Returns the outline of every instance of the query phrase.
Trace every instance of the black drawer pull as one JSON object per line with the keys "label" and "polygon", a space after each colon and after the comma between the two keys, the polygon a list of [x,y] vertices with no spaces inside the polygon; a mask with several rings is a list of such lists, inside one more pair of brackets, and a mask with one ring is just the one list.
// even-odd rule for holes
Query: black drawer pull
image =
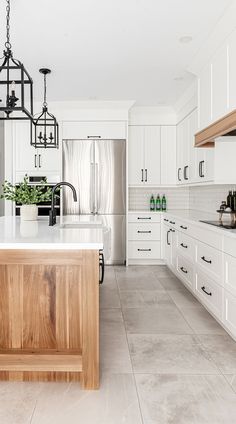
{"label": "black drawer pull", "polygon": [[169,221],[171,225],[172,223],[174,226],[175,222],[173,221]]}
{"label": "black drawer pull", "polygon": [[185,267],[181,267],[180,269],[183,273],[187,274],[189,272],[185,269],[183,268]]}
{"label": "black drawer pull", "polygon": [[136,249],[141,252],[143,251],[144,252],[149,252],[152,250],[150,249]]}
{"label": "black drawer pull", "polygon": [[175,233],[175,230],[171,228],[170,231],[174,233]]}
{"label": "black drawer pull", "polygon": [[146,231],[142,231],[138,230],[137,233],[141,234],[144,233],[142,234],[149,233],[150,235],[151,231],[152,230]]}
{"label": "black drawer pull", "polygon": [[169,222],[169,220],[165,218],[164,217],[164,221]]}
{"label": "black drawer pull", "polygon": [[182,247],[187,249],[188,247],[188,246],[182,243],[181,244]]}
{"label": "black drawer pull", "polygon": [[204,255],[203,257],[202,255],[201,259],[207,263],[210,264],[213,262],[211,260],[207,260]]}
{"label": "black drawer pull", "polygon": [[209,296],[212,296],[212,293],[211,292],[207,292],[204,285],[203,287],[202,285],[201,289],[203,292]]}
{"label": "black drawer pull", "polygon": [[141,220],[151,220],[151,217],[139,217],[136,219]]}
{"label": "black drawer pull", "polygon": [[180,229],[181,228],[185,230],[187,230],[187,227],[186,227],[182,225],[180,225]]}

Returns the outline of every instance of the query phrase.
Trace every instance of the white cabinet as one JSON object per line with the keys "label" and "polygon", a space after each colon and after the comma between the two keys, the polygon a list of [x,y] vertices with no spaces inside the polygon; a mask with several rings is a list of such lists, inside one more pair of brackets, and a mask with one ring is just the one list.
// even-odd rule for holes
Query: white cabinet
{"label": "white cabinet", "polygon": [[228,58],[229,68],[228,72],[229,78],[228,84],[229,94],[229,110],[231,111],[235,109],[236,109],[236,77],[235,79],[236,71],[236,29],[231,35],[228,40]]}
{"label": "white cabinet", "polygon": [[86,121],[82,122],[76,121],[63,121],[63,139],[122,139],[126,139],[126,121]]}
{"label": "white cabinet", "polygon": [[148,185],[152,186],[160,184],[160,177],[161,173],[160,168],[160,126],[129,126],[129,139],[128,143],[129,147],[128,155],[129,159],[129,185],[135,185],[139,186]]}
{"label": "white cabinet", "polygon": [[161,185],[175,185],[176,183],[176,126],[161,126]]}
{"label": "white cabinet", "polygon": [[213,122],[217,120],[223,116],[228,113],[228,85],[227,87],[228,81],[228,49],[226,44],[217,50],[217,51],[212,60],[212,80],[211,84],[212,94],[212,120]]}
{"label": "white cabinet", "polygon": [[194,137],[196,130],[197,115],[197,111],[195,110],[182,121],[177,125],[177,180],[178,184],[186,184],[194,182],[195,170],[194,141]]}
{"label": "white cabinet", "polygon": [[198,96],[199,118],[199,129],[201,130],[211,124],[212,118],[212,84],[211,86],[212,80],[212,63],[208,63],[201,72],[199,76],[198,83]]}
{"label": "white cabinet", "polygon": [[163,238],[162,243],[163,257],[167,265],[173,270],[175,270],[176,266],[176,231],[172,226],[168,224],[164,224],[163,227]]}
{"label": "white cabinet", "polygon": [[45,174],[53,172],[54,173],[60,175],[61,171],[61,149],[36,149],[30,145],[30,123],[21,121],[14,123],[13,132],[13,144],[14,148],[15,168],[15,174],[25,173],[30,174],[41,173],[43,177]]}

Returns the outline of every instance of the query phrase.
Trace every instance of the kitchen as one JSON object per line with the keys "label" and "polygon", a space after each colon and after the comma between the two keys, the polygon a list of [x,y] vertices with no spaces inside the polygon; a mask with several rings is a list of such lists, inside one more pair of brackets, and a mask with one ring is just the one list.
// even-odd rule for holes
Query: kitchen
{"label": "kitchen", "polygon": [[[158,1],[100,2],[42,2],[33,8],[29,0],[1,1],[0,25],[4,54],[0,64],[0,181],[0,274],[0,419],[3,424],[48,423],[170,423],[233,423],[236,418],[236,174],[235,168],[236,138],[236,28],[235,24],[236,2],[228,0],[162,2]],[[35,25],[36,18],[43,23],[43,31]]]}

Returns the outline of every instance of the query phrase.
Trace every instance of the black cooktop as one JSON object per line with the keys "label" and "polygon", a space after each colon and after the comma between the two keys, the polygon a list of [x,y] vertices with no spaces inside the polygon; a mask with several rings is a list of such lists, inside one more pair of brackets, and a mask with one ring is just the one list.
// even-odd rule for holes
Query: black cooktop
{"label": "black cooktop", "polygon": [[200,221],[201,222],[215,226],[220,228],[229,229],[236,229],[236,224],[226,223],[225,223],[218,221],[202,221],[204,220]]}

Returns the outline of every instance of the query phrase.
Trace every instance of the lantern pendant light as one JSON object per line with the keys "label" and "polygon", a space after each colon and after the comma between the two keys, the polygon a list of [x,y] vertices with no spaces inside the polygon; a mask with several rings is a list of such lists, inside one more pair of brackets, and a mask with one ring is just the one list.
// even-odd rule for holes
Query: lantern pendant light
{"label": "lantern pendant light", "polygon": [[5,120],[26,119],[33,120],[33,83],[32,79],[21,62],[13,57],[12,48],[10,41],[10,0],[6,0],[7,5],[6,8],[6,36],[5,49],[3,53],[2,62],[0,65],[0,112],[5,112],[0,114],[0,120]]}
{"label": "lantern pendant light", "polygon": [[44,75],[44,99],[42,111],[40,114],[34,116],[34,120],[31,126],[31,145],[37,148],[59,148],[59,126],[55,116],[51,114],[48,110],[47,97],[47,93],[46,76],[51,73],[51,69],[43,68],[38,71]]}

